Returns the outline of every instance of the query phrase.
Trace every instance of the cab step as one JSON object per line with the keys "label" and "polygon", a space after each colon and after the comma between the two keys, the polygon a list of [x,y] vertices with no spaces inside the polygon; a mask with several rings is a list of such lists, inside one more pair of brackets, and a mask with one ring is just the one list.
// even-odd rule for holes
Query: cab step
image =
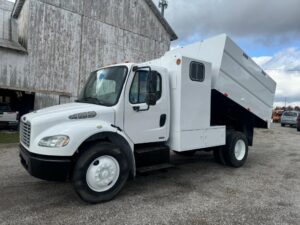
{"label": "cab step", "polygon": [[154,143],[156,144],[149,143],[151,144],[147,144],[139,145],[135,146],[134,154],[135,156],[136,168],[148,167],[152,167],[152,166],[165,164],[170,162],[170,148],[163,143],[161,144]]}
{"label": "cab step", "polygon": [[150,166],[141,167],[137,168],[137,173],[141,174],[150,172],[155,171],[163,170],[175,167],[175,165],[168,163],[164,163],[162,164],[158,164]]}
{"label": "cab step", "polygon": [[169,148],[167,146],[163,145],[161,146],[150,146],[141,148],[137,148],[135,151],[136,154],[141,154],[153,152],[162,151],[169,151]]}

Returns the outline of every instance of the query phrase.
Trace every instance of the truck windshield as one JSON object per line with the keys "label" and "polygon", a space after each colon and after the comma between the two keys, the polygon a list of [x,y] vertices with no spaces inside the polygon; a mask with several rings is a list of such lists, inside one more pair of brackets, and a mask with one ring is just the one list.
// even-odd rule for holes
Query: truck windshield
{"label": "truck windshield", "polygon": [[117,66],[115,67],[104,68],[97,71],[91,73],[86,84],[79,97],[77,102],[84,102],[102,105],[108,106],[112,106],[117,103],[122,90],[123,85],[128,71],[127,67],[123,66]]}

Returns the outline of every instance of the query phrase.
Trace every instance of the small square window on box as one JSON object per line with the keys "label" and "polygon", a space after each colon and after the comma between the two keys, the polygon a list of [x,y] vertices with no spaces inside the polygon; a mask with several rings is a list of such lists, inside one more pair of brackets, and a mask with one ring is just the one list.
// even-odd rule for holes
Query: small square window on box
{"label": "small square window on box", "polygon": [[204,64],[197,62],[191,62],[190,65],[190,79],[193,81],[203,82],[205,78],[205,68]]}

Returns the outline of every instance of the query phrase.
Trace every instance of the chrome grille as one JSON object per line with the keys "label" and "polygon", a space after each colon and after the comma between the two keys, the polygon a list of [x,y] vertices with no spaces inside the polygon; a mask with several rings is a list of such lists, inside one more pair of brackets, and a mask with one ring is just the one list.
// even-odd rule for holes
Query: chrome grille
{"label": "chrome grille", "polygon": [[30,142],[31,128],[31,124],[28,122],[21,122],[20,131],[20,139],[21,143],[23,143],[26,147],[30,147]]}

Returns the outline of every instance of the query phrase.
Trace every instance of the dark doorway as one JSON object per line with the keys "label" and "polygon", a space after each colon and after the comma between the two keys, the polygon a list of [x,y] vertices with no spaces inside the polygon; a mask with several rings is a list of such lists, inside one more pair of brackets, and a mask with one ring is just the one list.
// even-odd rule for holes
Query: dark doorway
{"label": "dark doorway", "polygon": [[35,94],[31,92],[20,91],[16,90],[2,89],[0,87],[0,103],[8,103],[13,111],[18,111],[20,116],[21,116],[29,112],[33,111],[34,107],[34,104]]}

